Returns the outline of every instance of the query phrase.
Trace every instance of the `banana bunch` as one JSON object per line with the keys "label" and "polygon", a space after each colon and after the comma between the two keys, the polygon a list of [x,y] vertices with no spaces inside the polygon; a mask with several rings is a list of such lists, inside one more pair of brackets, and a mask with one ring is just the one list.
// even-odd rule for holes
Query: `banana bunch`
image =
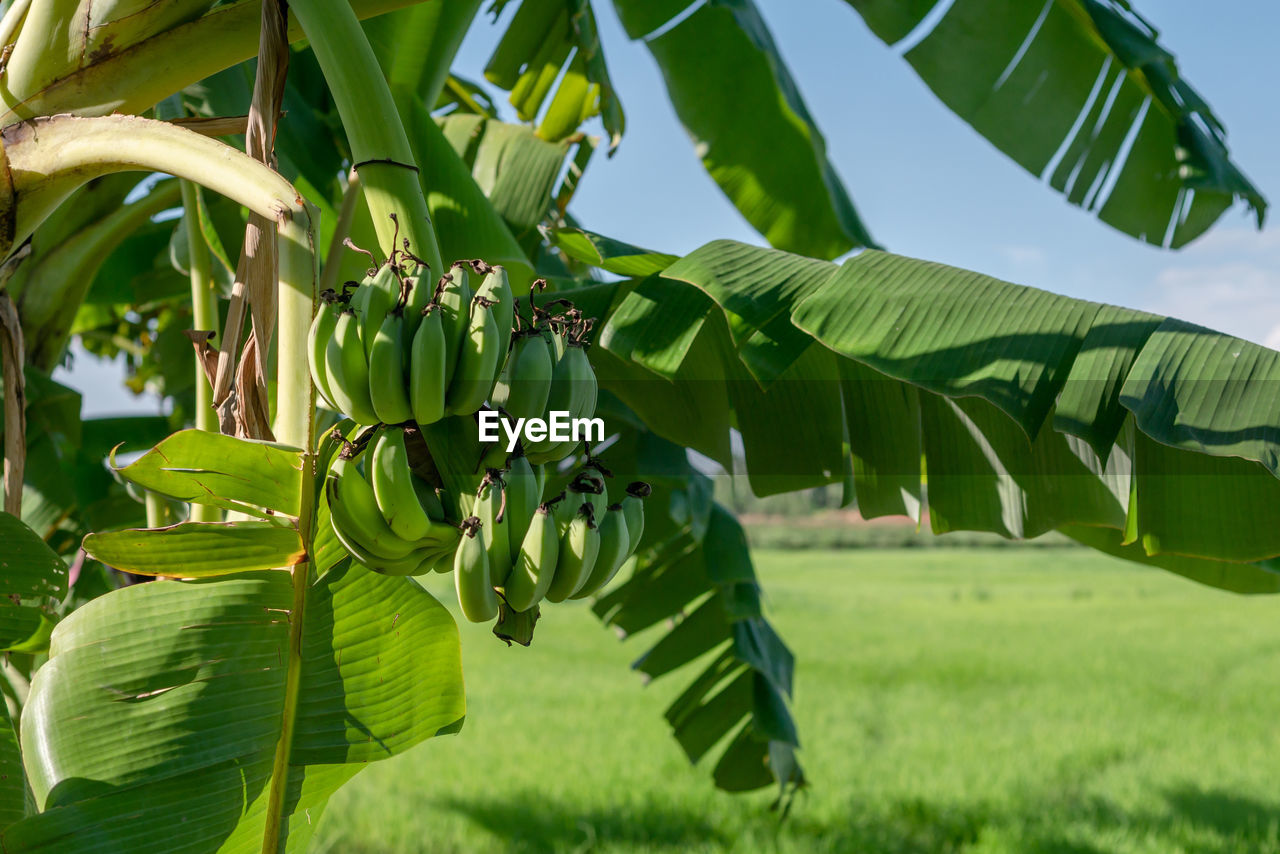
{"label": "banana bunch", "polygon": [[[566,412],[570,420],[591,418],[594,414],[598,395],[598,382],[585,352],[592,321],[582,317],[581,312],[565,300],[555,300],[554,304],[567,305],[568,311],[554,316],[534,303],[531,289],[532,320],[515,331],[510,353],[493,389],[492,404],[513,419],[542,419],[548,422],[553,412]],[[554,441],[549,435],[543,440],[526,442],[523,449],[533,464],[540,464],[559,461],[576,452],[580,443],[576,441]],[[545,286],[545,281],[539,280],[533,287]]]}
{"label": "banana bunch", "polygon": [[[337,436],[341,446],[325,479],[325,493],[335,536],[351,556],[367,568],[390,575],[419,575],[431,571],[452,572],[461,612],[471,622],[486,622],[500,616],[495,635],[528,644],[541,600],[557,602],[588,597],[605,588],[636,549],[643,531],[643,501],[651,489],[643,482],[631,483],[618,503],[608,503],[605,481],[597,471],[581,470],[560,495],[543,502],[547,473],[521,453],[510,457],[504,469],[488,468],[475,495],[456,496],[432,486],[413,472],[407,438],[418,441],[416,427],[392,425],[364,431],[353,442]],[[588,465],[603,470],[597,461],[588,459]]]}
{"label": "banana bunch", "polygon": [[[420,311],[413,310],[415,290],[426,286],[427,268],[406,249],[396,251],[361,282],[347,282],[340,292],[326,291],[309,333],[309,362],[314,383],[330,406],[361,424],[432,424],[447,415],[474,413],[484,404],[503,365],[511,337],[515,305],[505,271],[480,261],[457,262],[438,282],[432,297]],[[473,290],[468,271],[482,278]]]}
{"label": "banana bunch", "polygon": [[[607,504],[603,479],[585,472],[574,479],[564,494],[537,505],[528,522],[520,522],[525,533],[517,539],[508,533],[507,545],[513,557],[508,562],[501,552],[489,552],[489,583],[513,612],[528,612],[545,598],[550,602],[586,598],[604,588],[636,549],[644,530],[644,499],[649,493],[649,485],[638,481],[627,488],[627,496],[618,504]],[[486,608],[471,615],[464,606],[463,613],[470,621],[488,620]],[[512,511],[521,512],[526,509],[507,502]],[[473,589],[468,599],[476,601],[480,594]],[[463,603],[460,575],[458,600]],[[512,515],[511,520],[526,518]]]}
{"label": "banana bunch", "polygon": [[325,493],[334,532],[342,546],[362,565],[388,575],[419,575],[432,570],[448,572],[460,539],[459,528],[446,520],[445,506],[435,489],[411,471],[405,433],[415,428],[385,427],[375,433],[364,450],[345,440],[325,479]]}

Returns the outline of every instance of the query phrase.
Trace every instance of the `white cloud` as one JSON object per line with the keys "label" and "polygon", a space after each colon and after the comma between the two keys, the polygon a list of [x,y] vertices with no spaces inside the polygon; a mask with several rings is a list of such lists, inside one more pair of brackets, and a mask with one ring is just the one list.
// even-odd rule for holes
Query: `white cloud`
{"label": "white cloud", "polygon": [[1157,274],[1143,301],[1143,308],[1189,321],[1280,350],[1280,228],[1260,232],[1236,228],[1214,231],[1177,256]]}
{"label": "white cloud", "polygon": [[1042,267],[1047,261],[1047,256],[1044,250],[1036,246],[1020,245],[1007,245],[999,247],[1000,253],[1013,265],[1021,267]]}

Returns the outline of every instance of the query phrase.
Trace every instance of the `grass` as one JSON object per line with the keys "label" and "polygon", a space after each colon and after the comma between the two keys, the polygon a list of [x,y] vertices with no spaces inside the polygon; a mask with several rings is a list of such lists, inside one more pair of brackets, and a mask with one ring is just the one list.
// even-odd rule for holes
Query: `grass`
{"label": "grass", "polygon": [[763,552],[756,556],[772,618],[798,657],[796,712],[811,785],[782,824],[767,809],[771,793],[732,797],[711,788],[708,767],[689,767],[662,721],[661,711],[689,677],[678,674],[645,687],[626,668],[643,641],[619,644],[579,605],[549,607],[531,649],[503,647],[480,626],[462,626],[470,714],[464,730],[370,767],[332,800],[314,850],[358,854],[601,852],[849,852],[1005,854],[1259,854],[1280,850],[1280,796],[1274,784],[1279,748],[1280,600],[1235,597],[1079,550],[956,550]]}

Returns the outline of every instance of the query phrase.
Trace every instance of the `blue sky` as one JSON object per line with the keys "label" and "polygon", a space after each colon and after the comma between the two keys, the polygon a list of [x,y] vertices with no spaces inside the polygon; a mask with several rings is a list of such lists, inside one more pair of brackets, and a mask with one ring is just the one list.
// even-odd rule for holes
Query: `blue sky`
{"label": "blue sky", "polygon": [[[1072,296],[1109,302],[1176,316],[1280,348],[1280,225],[1259,232],[1241,210],[1229,212],[1206,237],[1178,253],[1154,249],[1116,232],[1068,203],[1012,163],[943,106],[896,53],[874,38],[844,0],[757,0],[828,144],[828,152],[872,233],[890,251],[952,264]],[[656,66],[644,45],[627,41],[605,1],[596,4],[610,69],[627,113],[627,133],[614,159],[596,158],[572,208],[588,228],[655,249],[683,253],[717,237],[761,242],[705,174],[667,99]],[[1134,5],[1162,31],[1162,43],[1177,55],[1184,77],[1204,95],[1228,128],[1228,140],[1237,163],[1272,202],[1280,201],[1280,100],[1280,56],[1273,46],[1280,29],[1280,3],[1262,0],[1207,4],[1200,0],[1137,0]],[[118,391],[120,369],[82,356],[64,380],[85,392],[85,415],[156,409],[156,403]],[[465,41],[456,70],[477,81],[498,33],[484,18]]]}

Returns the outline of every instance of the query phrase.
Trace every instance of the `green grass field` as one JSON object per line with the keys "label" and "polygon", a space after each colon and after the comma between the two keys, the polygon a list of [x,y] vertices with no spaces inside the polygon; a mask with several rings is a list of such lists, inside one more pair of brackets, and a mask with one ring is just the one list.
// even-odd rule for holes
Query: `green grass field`
{"label": "green grass field", "polygon": [[462,626],[469,717],[462,734],[433,740],[400,757],[372,766],[335,797],[321,824],[316,850],[357,854],[442,852],[830,852],[1069,854],[1242,854],[1280,851],[1280,600],[1239,598],[1078,550],[764,552],[756,555],[772,618],[799,659],[795,705],[811,785],[782,824],[768,810],[771,793],[734,797],[712,789],[708,767],[689,767],[660,716],[688,677],[678,674],[645,687],[628,668],[643,640],[620,644],[581,605],[549,607],[531,649],[504,647],[484,627]]}

